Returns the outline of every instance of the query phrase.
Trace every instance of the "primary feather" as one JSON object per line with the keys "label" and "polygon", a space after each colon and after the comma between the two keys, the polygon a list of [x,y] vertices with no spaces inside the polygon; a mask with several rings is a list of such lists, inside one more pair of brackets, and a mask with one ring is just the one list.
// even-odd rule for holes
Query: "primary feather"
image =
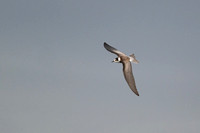
{"label": "primary feather", "polygon": [[126,56],[126,55],[115,48],[109,45],[105,42],[104,41],[104,45],[105,49],[106,49],[110,52],[116,54],[118,56]]}

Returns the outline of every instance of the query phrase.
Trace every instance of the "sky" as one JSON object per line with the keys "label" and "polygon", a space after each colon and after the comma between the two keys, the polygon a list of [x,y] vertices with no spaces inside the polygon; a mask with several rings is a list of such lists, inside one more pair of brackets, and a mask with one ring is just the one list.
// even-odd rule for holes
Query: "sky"
{"label": "sky", "polygon": [[[200,53],[200,0],[192,0],[119,0],[46,0],[0,0],[0,72],[1,76],[0,85],[0,132],[5,133],[96,133],[153,133],[157,132],[168,133],[200,133],[200,59],[199,61]],[[128,55],[134,53],[140,64],[132,64],[133,72],[136,81],[136,85],[140,96],[136,96],[130,89],[125,81],[122,71],[122,65],[118,63],[110,63],[117,56],[104,49],[103,45],[104,41]]]}

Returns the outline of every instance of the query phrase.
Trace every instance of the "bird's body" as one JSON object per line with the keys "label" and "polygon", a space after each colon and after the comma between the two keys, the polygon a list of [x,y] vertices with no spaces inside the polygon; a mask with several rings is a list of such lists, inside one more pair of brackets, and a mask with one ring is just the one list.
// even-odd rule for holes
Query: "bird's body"
{"label": "bird's body", "polygon": [[131,90],[138,96],[139,96],[139,94],[136,87],[135,80],[132,73],[132,67],[131,62],[138,63],[138,62],[135,57],[134,54],[133,54],[129,56],[128,56],[123,53],[119,51],[115,48],[111,46],[104,42],[104,46],[106,50],[107,49],[110,52],[116,54],[118,57],[113,60],[113,62],[120,63],[124,64],[123,65],[123,71],[125,79],[127,82]]}

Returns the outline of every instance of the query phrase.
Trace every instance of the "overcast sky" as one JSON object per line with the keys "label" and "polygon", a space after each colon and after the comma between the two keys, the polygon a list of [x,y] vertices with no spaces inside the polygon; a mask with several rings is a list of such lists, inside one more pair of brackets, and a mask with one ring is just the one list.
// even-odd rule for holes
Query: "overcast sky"
{"label": "overcast sky", "polygon": [[[148,133],[200,133],[200,58],[200,0],[194,0],[93,0],[0,0],[0,101],[0,132],[3,133]],[[103,42],[106,42],[112,46],[129,55],[134,53],[137,59],[141,63],[132,65],[136,83],[140,96],[136,96],[129,88],[123,77],[122,68],[121,64],[110,62],[117,56],[104,49]]]}

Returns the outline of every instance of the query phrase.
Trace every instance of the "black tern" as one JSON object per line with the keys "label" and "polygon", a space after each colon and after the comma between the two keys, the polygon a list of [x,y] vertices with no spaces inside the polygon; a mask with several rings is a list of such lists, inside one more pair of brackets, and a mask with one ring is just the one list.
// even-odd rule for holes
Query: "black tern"
{"label": "black tern", "polygon": [[132,54],[129,56],[126,55],[115,48],[109,45],[105,42],[104,41],[104,45],[105,49],[112,53],[116,54],[118,57],[113,60],[112,62],[118,63],[122,63],[123,65],[123,72],[125,79],[127,82],[131,90],[138,96],[139,96],[139,94],[137,90],[134,77],[132,73],[132,67],[131,62],[133,62],[137,64],[138,63],[139,63],[136,59],[134,55],[135,54]]}

